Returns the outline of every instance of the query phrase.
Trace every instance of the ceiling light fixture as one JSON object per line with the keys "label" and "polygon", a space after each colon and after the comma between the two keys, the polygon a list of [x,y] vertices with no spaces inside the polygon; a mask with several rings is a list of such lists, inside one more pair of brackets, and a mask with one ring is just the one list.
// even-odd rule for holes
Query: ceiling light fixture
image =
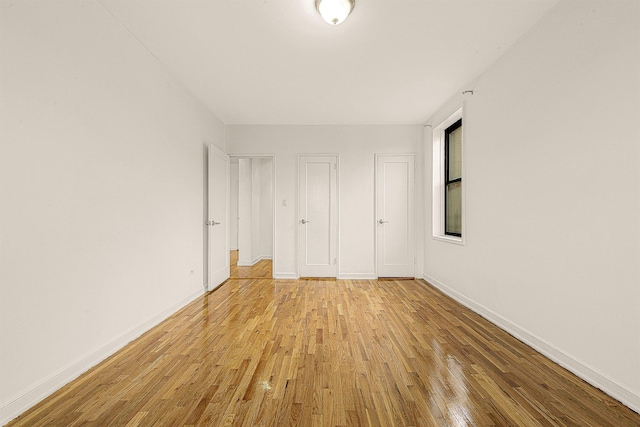
{"label": "ceiling light fixture", "polygon": [[331,25],[337,25],[343,22],[349,15],[352,11],[355,5],[355,0],[316,0],[316,8],[324,20]]}

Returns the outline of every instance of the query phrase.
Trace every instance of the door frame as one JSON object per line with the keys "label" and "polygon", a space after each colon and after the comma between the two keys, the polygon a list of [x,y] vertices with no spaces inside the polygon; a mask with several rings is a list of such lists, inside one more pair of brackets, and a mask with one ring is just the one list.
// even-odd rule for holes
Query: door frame
{"label": "door frame", "polygon": [[301,247],[300,242],[301,238],[300,233],[301,208],[300,203],[300,162],[302,157],[334,157],[336,161],[336,236],[336,270],[335,274],[336,280],[339,276],[340,268],[340,157],[339,153],[298,153],[296,167],[296,225],[295,229],[296,243],[296,275],[299,280],[300,276],[301,267]]}
{"label": "door frame", "polygon": [[275,278],[276,266],[276,257],[277,251],[276,234],[277,236],[276,227],[277,222],[276,217],[276,194],[277,190],[276,177],[276,169],[277,167],[275,154],[240,154],[237,153],[233,154],[229,154],[229,158],[235,158],[240,159],[247,158],[272,159],[272,216],[273,220],[272,231],[272,278]]}
{"label": "door frame", "polygon": [[[378,240],[378,226],[377,222],[379,217],[378,208],[378,158],[384,156],[409,156],[414,158],[414,166],[413,199],[413,211],[412,213],[413,223],[412,227],[415,234],[416,229],[416,192],[417,184],[416,186],[417,158],[418,158],[416,153],[374,153],[374,220],[373,224],[374,236],[374,253],[375,273],[376,279],[379,279],[378,250],[379,243]],[[413,251],[414,256],[413,267],[413,273],[415,277],[417,255],[416,250],[416,238],[414,234]]]}

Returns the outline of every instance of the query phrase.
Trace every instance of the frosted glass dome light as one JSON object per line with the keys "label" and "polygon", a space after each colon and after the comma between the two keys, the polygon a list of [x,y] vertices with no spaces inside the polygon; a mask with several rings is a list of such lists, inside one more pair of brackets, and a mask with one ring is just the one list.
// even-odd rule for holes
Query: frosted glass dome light
{"label": "frosted glass dome light", "polygon": [[324,20],[331,25],[337,25],[343,22],[349,15],[353,9],[355,4],[355,0],[316,0],[316,8]]}

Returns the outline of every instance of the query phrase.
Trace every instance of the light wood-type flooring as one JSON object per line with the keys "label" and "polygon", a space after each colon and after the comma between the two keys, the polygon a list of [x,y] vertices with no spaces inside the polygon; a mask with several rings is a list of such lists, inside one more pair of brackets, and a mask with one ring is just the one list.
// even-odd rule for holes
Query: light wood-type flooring
{"label": "light wood-type flooring", "polygon": [[19,417],[11,426],[362,426],[640,426],[640,416],[447,297],[423,281],[311,280],[233,279],[199,299]]}
{"label": "light wood-type flooring", "polygon": [[252,266],[239,266],[237,265],[239,253],[237,250],[230,251],[230,278],[272,278],[272,260],[261,260]]}

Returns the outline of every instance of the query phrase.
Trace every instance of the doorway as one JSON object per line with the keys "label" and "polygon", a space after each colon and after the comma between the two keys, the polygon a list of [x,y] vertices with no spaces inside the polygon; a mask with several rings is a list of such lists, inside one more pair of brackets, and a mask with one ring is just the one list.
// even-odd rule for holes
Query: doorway
{"label": "doorway", "polygon": [[274,246],[274,236],[275,224],[274,217],[275,195],[275,160],[273,155],[239,155],[231,156],[231,192],[230,199],[231,225],[230,250],[229,254],[231,278],[273,278]]}

